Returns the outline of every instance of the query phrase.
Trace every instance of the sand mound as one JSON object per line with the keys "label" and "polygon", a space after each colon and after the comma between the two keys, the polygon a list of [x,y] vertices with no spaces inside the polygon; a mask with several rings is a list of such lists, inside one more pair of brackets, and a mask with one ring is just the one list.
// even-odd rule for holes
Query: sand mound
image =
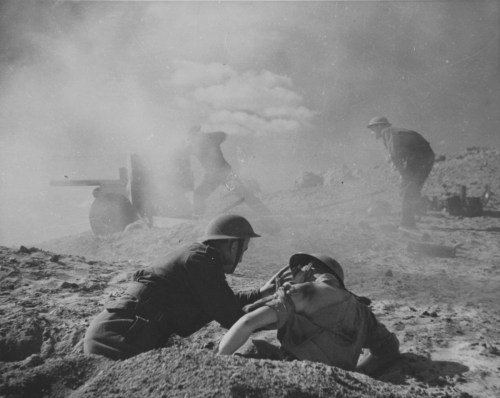
{"label": "sand mound", "polygon": [[[281,362],[238,357],[220,357],[208,350],[197,349],[180,344],[134,357],[128,360],[115,362],[94,356],[70,355],[59,359],[43,360],[36,354],[15,365],[3,365],[0,392],[4,396],[93,397],[97,396],[116,397],[130,396],[207,397],[355,397],[407,397],[442,396],[443,389],[423,388],[416,385],[411,386],[397,385],[376,381],[368,377],[315,363],[295,361]],[[453,394],[453,390],[448,390],[448,394]]]}

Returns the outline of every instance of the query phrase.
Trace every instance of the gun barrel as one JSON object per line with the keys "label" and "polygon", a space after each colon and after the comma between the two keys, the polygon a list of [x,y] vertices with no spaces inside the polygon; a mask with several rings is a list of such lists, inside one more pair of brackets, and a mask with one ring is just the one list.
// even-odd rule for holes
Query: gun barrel
{"label": "gun barrel", "polygon": [[119,169],[119,179],[72,179],[54,180],[50,180],[50,185],[53,186],[106,186],[111,186],[116,185],[125,187],[128,183],[127,170],[124,166]]}
{"label": "gun barrel", "polygon": [[50,183],[51,186],[92,186],[115,185],[124,185],[124,180],[95,180],[91,179],[87,180],[81,179],[83,180],[73,180],[67,179],[69,180],[51,180]]}

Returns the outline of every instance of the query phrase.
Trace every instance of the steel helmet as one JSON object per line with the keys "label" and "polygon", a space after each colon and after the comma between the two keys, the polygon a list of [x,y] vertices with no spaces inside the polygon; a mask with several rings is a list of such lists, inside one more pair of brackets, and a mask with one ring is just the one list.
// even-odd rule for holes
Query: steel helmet
{"label": "steel helmet", "polygon": [[201,241],[231,239],[240,239],[260,237],[260,235],[256,234],[248,220],[241,216],[230,214],[226,214],[224,215],[220,215],[211,220],[207,226],[204,235],[201,239]]}
{"label": "steel helmet", "polygon": [[373,117],[369,122],[367,126],[368,128],[375,125],[391,125],[386,117],[382,116],[375,116],[377,117]]}
{"label": "steel helmet", "polygon": [[301,253],[296,253],[290,257],[289,262],[289,267],[294,274],[295,269],[301,265],[305,265],[310,262],[318,261],[327,267],[339,280],[343,285],[344,281],[344,273],[342,267],[336,260],[329,256],[324,254],[318,253],[313,254]]}

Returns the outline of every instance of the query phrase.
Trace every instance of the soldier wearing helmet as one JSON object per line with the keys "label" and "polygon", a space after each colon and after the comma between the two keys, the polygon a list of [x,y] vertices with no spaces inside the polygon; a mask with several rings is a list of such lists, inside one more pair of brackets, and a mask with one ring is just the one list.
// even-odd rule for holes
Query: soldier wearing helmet
{"label": "soldier wearing helmet", "polygon": [[[206,202],[210,195],[220,187],[224,187],[227,192],[234,195],[239,198],[230,208],[244,202],[257,213],[263,215],[268,215],[272,212],[265,205],[255,194],[259,187],[253,187],[243,182],[224,157],[221,146],[228,136],[224,131],[206,132],[202,132],[201,126],[195,126],[187,133],[187,141],[191,149],[191,153],[197,160],[204,171],[204,175],[202,180],[194,190],[192,210],[195,217],[203,215],[206,211]],[[279,230],[279,226],[270,220],[266,220],[266,229],[270,231],[275,231]]]}
{"label": "soldier wearing helmet", "polygon": [[[288,271],[282,270],[277,278],[291,276],[291,281],[283,284],[274,296],[263,300],[250,307],[252,311],[248,313],[234,324],[219,343],[219,354],[231,354],[240,348],[254,331],[262,328],[278,329],[277,337],[281,344],[280,351],[284,358],[315,361],[349,370],[355,370],[373,376],[396,359],[399,355],[399,343],[395,335],[389,332],[385,326],[378,321],[369,307],[370,299],[357,296],[345,288],[343,269],[337,261],[324,254],[314,254],[298,253],[290,257]],[[362,348],[371,350],[367,358],[358,363]]]}
{"label": "soldier wearing helmet", "polygon": [[382,139],[384,145],[389,153],[390,159],[401,176],[401,195],[402,199],[401,222],[402,227],[412,228],[416,227],[415,217],[421,201],[421,190],[432,169],[434,163],[435,155],[428,141],[418,133],[414,131],[401,128],[393,127],[386,117],[382,116],[371,118],[367,126],[375,135],[375,139]]}
{"label": "soldier wearing helmet", "polygon": [[84,339],[84,352],[101,355],[114,359],[124,359],[146,351],[164,346],[170,336],[176,334],[182,337],[187,337],[213,320],[218,321],[224,328],[230,328],[244,313],[242,307],[273,293],[275,288],[269,283],[261,288],[246,292],[234,293],[226,281],[225,274],[231,274],[240,262],[251,238],[259,237],[245,218],[237,215],[223,215],[215,218],[207,225],[204,235],[200,241],[172,252],[149,267],[137,271],[124,295],[116,301],[109,303],[101,313],[91,322]]}

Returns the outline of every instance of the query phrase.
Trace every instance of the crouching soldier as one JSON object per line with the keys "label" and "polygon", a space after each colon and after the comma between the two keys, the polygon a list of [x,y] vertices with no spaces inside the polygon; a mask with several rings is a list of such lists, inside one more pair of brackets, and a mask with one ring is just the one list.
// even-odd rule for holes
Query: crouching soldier
{"label": "crouching soldier", "polygon": [[259,289],[243,293],[234,293],[229,286],[224,275],[233,273],[247,248],[251,238],[259,237],[245,218],[237,215],[223,215],[217,217],[210,222],[200,243],[196,243],[173,252],[158,261],[155,265],[138,271],[134,274],[133,281],[120,299],[110,304],[91,322],[84,339],[84,352],[101,355],[114,359],[124,359],[146,351],[164,346],[170,336],[176,334],[185,338],[215,319],[225,328],[230,328],[244,313],[242,308],[260,298],[273,293],[273,287],[268,284]]}
{"label": "crouching soldier", "polygon": [[435,155],[428,141],[418,133],[414,131],[401,128],[393,127],[386,117],[380,116],[371,119],[367,127],[372,131],[376,139],[381,139],[389,154],[391,162],[401,175],[401,194],[402,204],[400,225],[404,228],[416,228],[416,223],[415,216],[418,211],[421,200],[421,190],[433,167]]}
{"label": "crouching soldier", "polygon": [[[281,344],[281,350],[287,358],[320,362],[347,370],[355,370],[370,375],[374,375],[383,368],[387,366],[399,356],[399,343],[395,335],[389,332],[385,326],[377,320],[369,307],[369,299],[357,296],[345,288],[343,269],[337,261],[326,255],[297,253],[290,258],[289,265],[293,278],[293,282],[283,284],[271,300],[261,300],[264,305],[241,317],[225,335],[220,342],[219,354],[232,354],[246,342],[252,332],[262,328],[271,329],[278,329],[277,337]],[[358,363],[362,348],[368,348],[371,352],[364,360]],[[258,307],[257,302],[253,307]]]}

